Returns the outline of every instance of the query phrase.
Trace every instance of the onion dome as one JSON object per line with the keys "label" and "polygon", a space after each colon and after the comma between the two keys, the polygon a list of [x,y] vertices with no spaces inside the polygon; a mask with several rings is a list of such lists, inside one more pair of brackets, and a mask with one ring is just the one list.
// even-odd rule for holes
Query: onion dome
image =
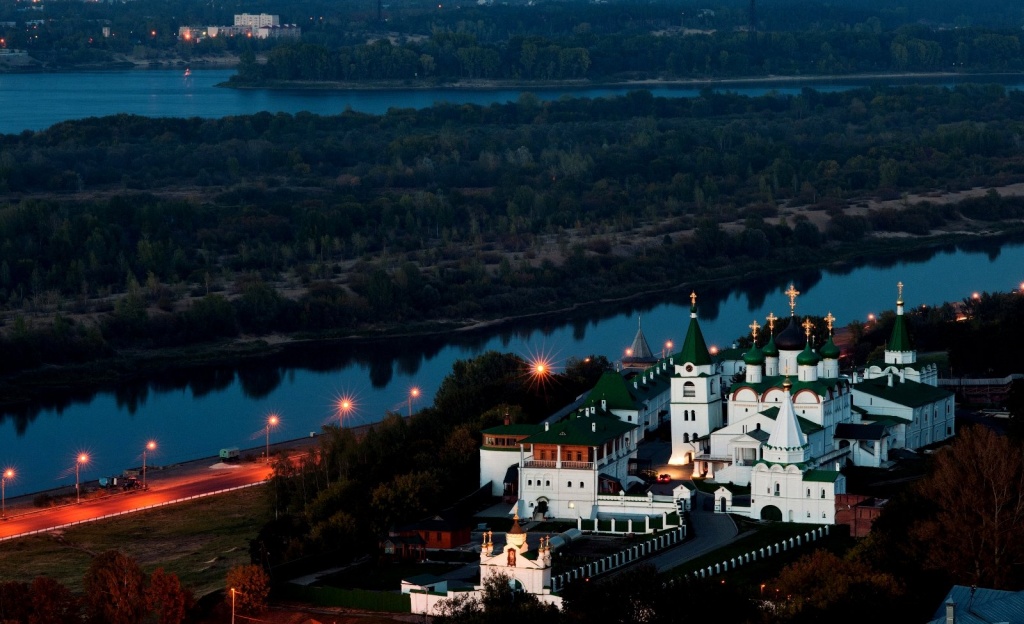
{"label": "onion dome", "polygon": [[840,349],[835,345],[831,336],[829,336],[828,340],[822,348],[820,352],[821,356],[825,359],[835,360],[839,358],[841,353]]}
{"label": "onion dome", "polygon": [[803,366],[816,366],[820,360],[819,356],[810,348],[810,343],[808,342],[802,352],[797,357],[797,364]]}
{"label": "onion dome", "polygon": [[774,335],[770,336],[770,337],[768,342],[763,349],[763,352],[766,357],[779,357],[779,350],[775,344]]}
{"label": "onion dome", "polygon": [[753,366],[764,364],[765,360],[765,354],[755,343],[748,352],[743,354],[743,359],[746,365]]}
{"label": "onion dome", "polygon": [[794,351],[802,349],[806,343],[806,339],[804,333],[802,332],[795,316],[791,317],[789,325],[779,334],[775,342],[779,350],[788,351]]}

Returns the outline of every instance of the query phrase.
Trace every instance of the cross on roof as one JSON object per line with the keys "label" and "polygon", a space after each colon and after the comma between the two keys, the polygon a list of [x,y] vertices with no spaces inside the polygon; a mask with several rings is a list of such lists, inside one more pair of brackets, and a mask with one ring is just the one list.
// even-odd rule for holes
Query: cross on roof
{"label": "cross on roof", "polygon": [[695,306],[697,295],[696,297],[695,291],[691,291],[690,300],[691,298],[691,306]]}
{"label": "cross on roof", "polygon": [[791,316],[795,315],[795,301],[800,292],[796,290],[794,284],[791,283],[788,289],[783,293],[788,296],[790,300]]}
{"label": "cross on roof", "polygon": [[805,330],[805,334],[809,339],[812,328],[815,327],[809,318],[802,323],[802,326]]}
{"label": "cross on roof", "polygon": [[751,328],[754,341],[756,342],[758,331],[760,326],[756,320],[756,319],[748,326]]}
{"label": "cross on roof", "polygon": [[773,332],[774,330],[774,322],[779,319],[771,311],[766,318],[768,322],[770,331]]}
{"label": "cross on roof", "polygon": [[903,298],[902,295],[904,285],[901,281],[897,283],[898,291],[898,299],[901,303]]}
{"label": "cross on roof", "polygon": [[826,322],[830,335],[833,329],[833,325],[835,320],[837,319],[833,316],[830,311],[824,319]]}

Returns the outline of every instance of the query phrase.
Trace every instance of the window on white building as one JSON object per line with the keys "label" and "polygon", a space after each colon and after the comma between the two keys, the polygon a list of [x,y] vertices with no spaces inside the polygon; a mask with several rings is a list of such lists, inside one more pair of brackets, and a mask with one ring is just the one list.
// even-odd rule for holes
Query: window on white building
{"label": "window on white building", "polygon": [[822,488],[821,491],[821,497],[823,500],[826,496],[826,492],[824,488]]}
{"label": "window on white building", "polygon": [[567,488],[571,488],[572,487],[572,483],[571,481],[567,481]]}
{"label": "window on white building", "polygon": [[550,480],[546,480],[545,482],[545,486],[548,487],[550,487]]}
{"label": "window on white building", "polygon": [[532,479],[528,479],[528,486],[532,486]]}
{"label": "window on white building", "polygon": [[584,481],[581,481],[579,485],[579,486],[581,489],[585,487]]}
{"label": "window on white building", "polygon": [[685,382],[683,389],[683,396],[689,398],[695,397],[696,392],[695,391],[695,385],[691,382],[687,381],[689,382]]}
{"label": "window on white building", "polygon": [[809,497],[810,497],[811,493],[809,487],[806,491],[806,496]]}

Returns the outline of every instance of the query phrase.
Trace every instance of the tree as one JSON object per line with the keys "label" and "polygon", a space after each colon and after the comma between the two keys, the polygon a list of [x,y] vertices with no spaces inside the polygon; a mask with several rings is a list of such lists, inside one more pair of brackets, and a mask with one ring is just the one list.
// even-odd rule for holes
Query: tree
{"label": "tree", "polygon": [[1012,382],[1006,400],[1005,406],[1010,415],[1009,433],[1019,440],[1024,439],[1024,380],[1018,379]]}
{"label": "tree", "polygon": [[27,621],[31,624],[79,624],[83,621],[81,615],[82,607],[81,601],[65,586],[52,578],[40,576],[33,581],[30,588],[31,609],[32,614]]}
{"label": "tree", "polygon": [[235,608],[238,612],[250,615],[257,615],[265,611],[270,590],[270,578],[261,566],[255,565],[245,565],[232,568],[227,574],[227,591],[225,595],[226,601],[231,604],[233,598]]}
{"label": "tree", "polygon": [[149,611],[156,613],[158,624],[179,624],[185,620],[187,612],[194,605],[194,599],[190,591],[182,586],[177,575],[164,572],[163,568],[159,568],[151,574],[149,586],[146,591],[146,604]]}
{"label": "tree", "polygon": [[884,607],[903,592],[901,585],[892,575],[874,570],[868,565],[854,558],[842,558],[826,550],[817,550],[782,569],[777,578],[768,584],[775,593],[786,598],[781,608],[789,616],[787,621],[805,621],[856,622],[862,620],[859,606],[869,602],[884,611]]}
{"label": "tree", "polygon": [[0,582],[0,622],[27,622],[31,609],[30,590],[27,583],[15,581]]}
{"label": "tree", "polygon": [[116,550],[109,550],[95,557],[86,572],[84,580],[85,598],[90,618],[94,621],[106,624],[136,624],[142,621],[146,613],[145,595],[146,575],[132,558]]}
{"label": "tree", "polygon": [[1024,454],[1018,445],[984,427],[976,426],[960,431],[955,443],[936,454],[933,470],[920,484],[920,492],[936,506],[936,512],[917,523],[914,537],[930,544],[926,564],[931,567],[948,571],[956,583],[1001,589],[1019,588],[1022,577],[1018,564],[1024,557],[1024,538],[1019,529],[1024,521]]}

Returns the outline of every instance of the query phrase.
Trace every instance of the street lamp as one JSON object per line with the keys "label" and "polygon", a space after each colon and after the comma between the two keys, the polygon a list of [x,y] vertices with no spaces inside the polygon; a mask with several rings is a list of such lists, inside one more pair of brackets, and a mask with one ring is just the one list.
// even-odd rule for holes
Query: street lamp
{"label": "street lamp", "polygon": [[76,459],[75,467],[76,481],[76,504],[80,504],[80,483],[79,476],[80,466],[88,462],[88,455],[84,453],[80,453]]}
{"label": "street lamp", "polygon": [[5,491],[6,481],[14,477],[15,473],[12,468],[7,468],[0,477],[0,519],[6,520],[5,505]]}
{"label": "street lamp", "polygon": [[410,419],[412,414],[412,401],[420,395],[420,391],[418,387],[413,387],[410,391],[408,399],[408,412]]}
{"label": "street lamp", "polygon": [[272,414],[267,418],[266,429],[266,460],[269,464],[269,432],[271,427],[275,426],[279,423],[279,419],[276,414]]}
{"label": "street lamp", "polygon": [[155,441],[149,441],[146,445],[143,452],[142,472],[143,480],[142,486],[144,490],[148,489],[146,477],[147,457],[147,452],[151,451],[156,449],[156,445]]}
{"label": "street lamp", "polygon": [[232,612],[231,623],[234,624],[235,622],[235,606],[236,588],[230,588],[231,596]]}
{"label": "street lamp", "polygon": [[351,399],[342,396],[337,403],[337,409],[339,417],[339,429],[344,427],[344,422],[350,412],[354,407]]}
{"label": "street lamp", "polygon": [[665,344],[665,348],[662,355],[663,360],[666,356],[666,354],[671,354],[671,351],[674,345],[672,340],[668,340]]}

